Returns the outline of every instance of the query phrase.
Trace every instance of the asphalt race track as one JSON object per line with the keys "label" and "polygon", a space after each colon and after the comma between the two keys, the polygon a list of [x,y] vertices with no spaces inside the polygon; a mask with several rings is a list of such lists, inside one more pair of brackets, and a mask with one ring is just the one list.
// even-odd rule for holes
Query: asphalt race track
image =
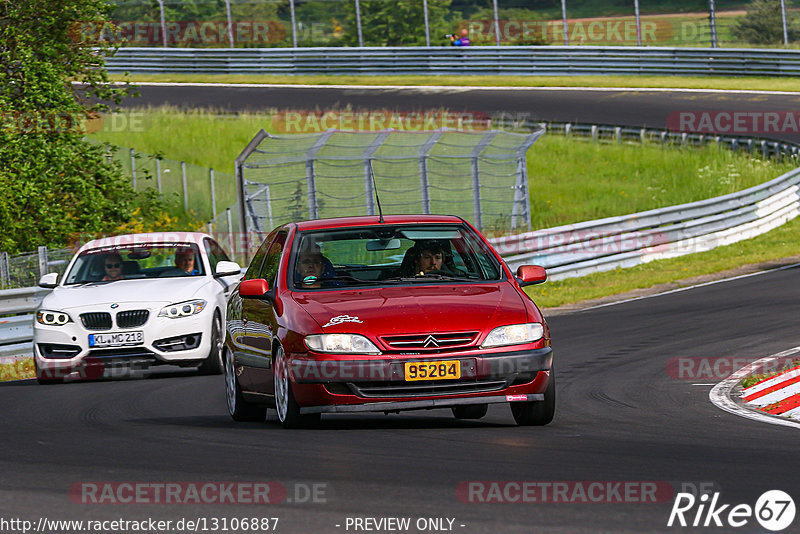
{"label": "asphalt race track", "polygon": [[[368,88],[261,86],[143,85],[139,89],[141,97],[124,100],[123,106],[155,106],[167,104],[185,108],[205,107],[231,111],[256,111],[271,108],[299,110],[333,110],[350,108],[354,110],[387,110],[410,111],[447,109],[455,112],[495,114],[501,113],[515,119],[566,121],[657,128],[667,127],[669,115],[678,112],[785,112],[795,110],[800,106],[800,94],[731,93],[675,90],[663,91],[595,89],[520,89],[414,88]],[[800,142],[800,133],[793,129],[780,126],[781,133],[767,134],[743,132],[739,135],[760,137],[765,136],[786,141]]]}
{"label": "asphalt race track", "polygon": [[[678,379],[666,370],[671,358],[758,358],[800,345],[796,306],[800,299],[800,266],[769,273],[551,318],[558,380],[557,418],[547,428],[516,427],[506,406],[493,406],[485,418],[475,422],[456,421],[444,410],[393,415],[326,415],[318,429],[288,431],[279,427],[272,412],[266,424],[235,424],[226,413],[222,376],[167,373],[146,379],[40,386],[31,381],[1,384],[2,432],[0,451],[0,500],[7,516],[34,521],[41,519],[170,519],[279,517],[277,532],[298,533],[367,532],[346,527],[347,517],[410,517],[413,532],[418,518],[454,518],[452,531],[468,533],[543,532],[676,532],[666,526],[676,491],[693,486],[721,492],[720,503],[753,505],[765,490],[780,489],[800,500],[800,460],[797,429],[755,422],[721,411],[707,400],[714,378]],[[77,504],[70,499],[69,488],[84,482],[209,482],[276,482],[286,488],[289,500],[270,505],[124,504]],[[655,503],[493,503],[463,502],[458,489],[470,481],[584,482],[651,482],[670,490]],[[713,532],[765,532],[752,517],[744,528],[713,528]],[[307,488],[319,483],[316,502],[309,502]]]}

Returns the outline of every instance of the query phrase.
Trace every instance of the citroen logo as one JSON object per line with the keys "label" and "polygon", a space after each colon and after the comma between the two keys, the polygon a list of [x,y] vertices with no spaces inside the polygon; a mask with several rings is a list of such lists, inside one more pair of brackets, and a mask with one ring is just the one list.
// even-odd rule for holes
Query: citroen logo
{"label": "citroen logo", "polygon": [[423,348],[428,348],[432,347],[437,348],[440,346],[437,340],[431,335],[429,335],[425,340],[423,344]]}

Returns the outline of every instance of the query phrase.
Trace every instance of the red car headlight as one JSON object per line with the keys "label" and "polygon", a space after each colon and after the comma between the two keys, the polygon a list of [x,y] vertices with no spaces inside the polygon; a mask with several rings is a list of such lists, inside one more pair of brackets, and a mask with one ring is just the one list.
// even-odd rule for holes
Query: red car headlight
{"label": "red car headlight", "polygon": [[320,334],[318,335],[310,335],[305,338],[305,344],[309,349],[317,352],[332,353],[361,354],[379,354],[380,350],[367,338],[361,335],[353,334]]}

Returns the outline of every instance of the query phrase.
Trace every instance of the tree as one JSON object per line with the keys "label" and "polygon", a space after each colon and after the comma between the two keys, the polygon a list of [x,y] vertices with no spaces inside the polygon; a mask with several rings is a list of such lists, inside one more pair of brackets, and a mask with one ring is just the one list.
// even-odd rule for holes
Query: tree
{"label": "tree", "polygon": [[102,146],[92,144],[84,139],[82,124],[108,107],[104,102],[117,103],[130,91],[127,87],[109,85],[103,61],[114,50],[85,33],[75,31],[80,23],[103,25],[107,20],[106,3],[102,0],[0,0],[0,189],[3,193],[0,199],[0,250],[15,252],[31,250],[40,245],[63,246],[80,234],[92,234],[109,231],[131,219],[137,197],[117,164],[109,161]]}
{"label": "tree", "polygon": [[[425,45],[425,33],[423,3],[419,0],[399,0],[392,2],[381,0],[360,1],[361,22],[364,46],[384,46]],[[445,43],[444,34],[453,32],[456,27],[450,27],[447,17],[450,0],[428,0],[428,10],[431,44],[450,44],[448,39]],[[346,26],[349,30],[345,39],[346,44],[353,46],[359,44],[356,27],[354,1],[350,6]]]}
{"label": "tree", "polygon": [[[732,29],[732,35],[737,39],[748,43],[765,45],[772,44],[779,44],[783,42],[783,25],[780,0],[755,0],[746,6],[746,15],[738,20]],[[787,24],[788,36],[790,40],[797,39],[800,35],[791,12],[787,10]]]}

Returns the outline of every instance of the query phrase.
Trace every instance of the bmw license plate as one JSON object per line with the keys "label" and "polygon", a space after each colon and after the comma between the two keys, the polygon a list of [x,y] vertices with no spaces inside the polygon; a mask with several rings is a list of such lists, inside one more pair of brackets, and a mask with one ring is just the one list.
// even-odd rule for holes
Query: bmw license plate
{"label": "bmw license plate", "polygon": [[433,380],[456,379],[461,378],[461,368],[460,361],[456,360],[451,360],[447,361],[417,362],[409,362],[404,364],[405,376],[405,381]]}
{"label": "bmw license plate", "polygon": [[113,347],[143,344],[143,331],[131,331],[129,332],[111,332],[99,334],[90,334],[88,338],[89,340],[89,347]]}

